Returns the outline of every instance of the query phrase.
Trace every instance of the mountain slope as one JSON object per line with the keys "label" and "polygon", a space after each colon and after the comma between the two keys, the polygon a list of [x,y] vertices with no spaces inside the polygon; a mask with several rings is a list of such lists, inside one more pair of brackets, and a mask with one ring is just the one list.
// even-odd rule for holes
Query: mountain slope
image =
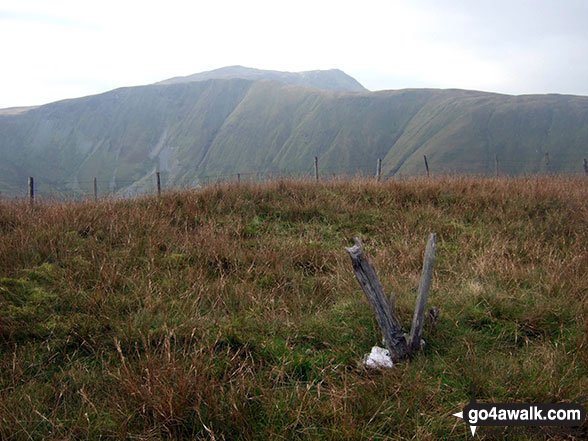
{"label": "mountain slope", "polygon": [[545,153],[549,153],[550,172],[577,173],[582,171],[582,159],[588,155],[588,97],[551,95],[511,96],[459,90],[405,90],[356,93],[328,91],[271,81],[255,81],[239,79],[219,79],[166,85],[156,85],[119,89],[100,95],[54,103],[12,115],[0,115],[0,190],[5,194],[25,194],[27,176],[35,176],[39,193],[91,193],[93,177],[98,178],[100,190],[131,194],[152,190],[155,171],[161,171],[164,187],[196,185],[207,176],[244,174],[250,172],[311,173],[313,156],[319,156],[321,174],[373,173],[377,158],[383,158],[383,175],[424,173],[423,154],[427,155],[432,173],[456,172],[493,174],[496,154],[501,173],[520,174],[546,172]]}
{"label": "mountain slope", "polygon": [[363,92],[368,91],[360,83],[339,69],[306,71],[304,72],[286,72],[256,69],[240,66],[229,66],[222,68],[181,77],[177,77],[162,81],[157,84],[175,84],[187,82],[202,81],[213,79],[246,79],[255,81],[258,80],[271,80],[279,82],[328,90],[358,92]]}

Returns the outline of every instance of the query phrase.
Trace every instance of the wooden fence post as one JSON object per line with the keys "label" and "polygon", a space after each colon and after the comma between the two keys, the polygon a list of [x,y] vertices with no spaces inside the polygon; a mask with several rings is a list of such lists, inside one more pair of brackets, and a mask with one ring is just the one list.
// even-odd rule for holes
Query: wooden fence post
{"label": "wooden fence post", "polygon": [[157,192],[158,196],[161,196],[161,185],[160,176],[160,172],[156,172],[156,176]]}
{"label": "wooden fence post", "polygon": [[[388,300],[384,292],[374,267],[366,258],[362,244],[358,237],[354,239],[355,245],[346,249],[350,256],[355,276],[371,305],[382,333],[392,361],[396,362],[421,349],[421,340],[425,309],[428,300],[434,263],[436,242],[436,234],[432,233],[429,237],[425,253],[418,296],[416,302],[412,328],[407,340],[407,336],[403,333],[401,325],[395,314],[395,298],[393,293]],[[430,315],[436,319],[438,312],[438,308],[431,308]]]}
{"label": "wooden fence post", "polygon": [[395,307],[389,303],[394,301],[393,296],[389,301],[385,294],[374,267],[367,259],[364,252],[363,246],[359,238],[354,238],[355,246],[346,249],[350,256],[354,272],[356,276],[357,280],[369,301],[372,307],[386,344],[390,352],[390,356],[394,362],[406,357],[408,350],[407,342],[398,319],[392,312]]}
{"label": "wooden fence post", "polygon": [[430,176],[428,163],[426,155],[423,155],[424,159],[425,166],[426,170],[426,174],[428,178]]}
{"label": "wooden fence post", "polygon": [[588,175],[588,162],[586,158],[584,158],[583,163],[585,174],[587,177]]}
{"label": "wooden fence post", "polygon": [[412,325],[408,343],[409,351],[414,352],[420,350],[421,346],[421,340],[425,309],[428,299],[432,276],[435,256],[436,240],[436,233],[431,233],[427,243],[424,257],[418,296],[416,302]]}
{"label": "wooden fence post", "polygon": [[314,163],[315,177],[315,181],[318,182],[319,180],[318,160],[318,158],[316,155],[314,158]]}
{"label": "wooden fence post", "polygon": [[382,160],[381,159],[377,159],[377,163],[376,178],[378,182],[381,180],[381,164]]}
{"label": "wooden fence post", "polygon": [[241,177],[240,173],[237,173],[237,183],[240,184],[241,178]]}
{"label": "wooden fence post", "polygon": [[98,178],[94,177],[93,182],[94,195],[94,199],[96,202],[98,198],[97,185],[97,179]]}
{"label": "wooden fence post", "polygon": [[34,201],[34,178],[30,176],[28,179],[29,198],[29,202],[32,204]]}

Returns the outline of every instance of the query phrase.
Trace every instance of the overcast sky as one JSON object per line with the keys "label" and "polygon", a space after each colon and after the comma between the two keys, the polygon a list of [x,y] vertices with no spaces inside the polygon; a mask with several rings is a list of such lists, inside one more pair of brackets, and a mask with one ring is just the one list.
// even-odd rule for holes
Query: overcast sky
{"label": "overcast sky", "polygon": [[236,64],[257,68],[293,71],[340,68],[371,90],[413,87],[462,88],[515,94],[538,93],[562,93],[588,95],[588,0],[504,0],[322,1],[318,0],[278,1],[130,1],[3,0],[0,4],[0,107],[41,104],[61,99],[103,92],[117,87],[145,84],[173,77]]}

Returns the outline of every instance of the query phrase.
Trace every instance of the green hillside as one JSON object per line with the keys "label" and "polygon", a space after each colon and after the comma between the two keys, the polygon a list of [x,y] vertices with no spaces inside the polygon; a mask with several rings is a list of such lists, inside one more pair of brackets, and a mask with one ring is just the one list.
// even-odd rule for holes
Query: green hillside
{"label": "green hillside", "polygon": [[[151,191],[155,172],[160,170],[164,187],[194,186],[211,177],[261,172],[306,174],[312,171],[312,158],[318,155],[323,175],[339,174],[374,173],[377,158],[383,158],[383,174],[387,176],[424,174],[423,155],[427,155],[432,173],[494,174],[494,159],[497,154],[500,173],[512,175],[535,173],[582,173],[582,159],[588,155],[588,97],[552,95],[511,96],[460,90],[408,90],[369,92],[343,92],[324,90],[265,80],[216,79],[167,85],[156,85],[119,89],[99,95],[58,102],[14,114],[0,114],[0,192],[10,195],[25,194],[27,175],[36,177],[39,194],[62,193],[82,194],[91,192],[93,178],[97,177],[101,192],[115,192],[128,195]],[[549,156],[549,169],[545,159],[546,152]]]}

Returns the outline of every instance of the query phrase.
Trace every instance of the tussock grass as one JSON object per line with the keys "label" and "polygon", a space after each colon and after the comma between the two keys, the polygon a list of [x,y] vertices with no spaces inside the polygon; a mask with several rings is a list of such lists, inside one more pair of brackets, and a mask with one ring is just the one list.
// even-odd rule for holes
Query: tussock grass
{"label": "tussock grass", "polygon": [[[553,402],[575,400],[588,393],[588,181],[580,178],[547,177],[519,179],[444,178],[378,183],[367,181],[314,183],[298,181],[220,186],[199,191],[169,192],[160,197],[76,203],[41,202],[36,204],[0,201],[0,439],[212,439],[216,440],[313,439],[467,439],[467,426],[450,415],[465,406],[470,381],[479,387],[478,399],[499,402]],[[437,259],[430,302],[442,310],[437,328],[424,330],[427,345],[423,353],[387,372],[368,372],[359,363],[363,354],[380,341],[380,334],[369,306],[355,280],[344,247],[361,235],[386,291],[397,292],[397,311],[405,327],[410,325],[427,233],[438,232]],[[535,432],[518,439],[550,439]]]}

